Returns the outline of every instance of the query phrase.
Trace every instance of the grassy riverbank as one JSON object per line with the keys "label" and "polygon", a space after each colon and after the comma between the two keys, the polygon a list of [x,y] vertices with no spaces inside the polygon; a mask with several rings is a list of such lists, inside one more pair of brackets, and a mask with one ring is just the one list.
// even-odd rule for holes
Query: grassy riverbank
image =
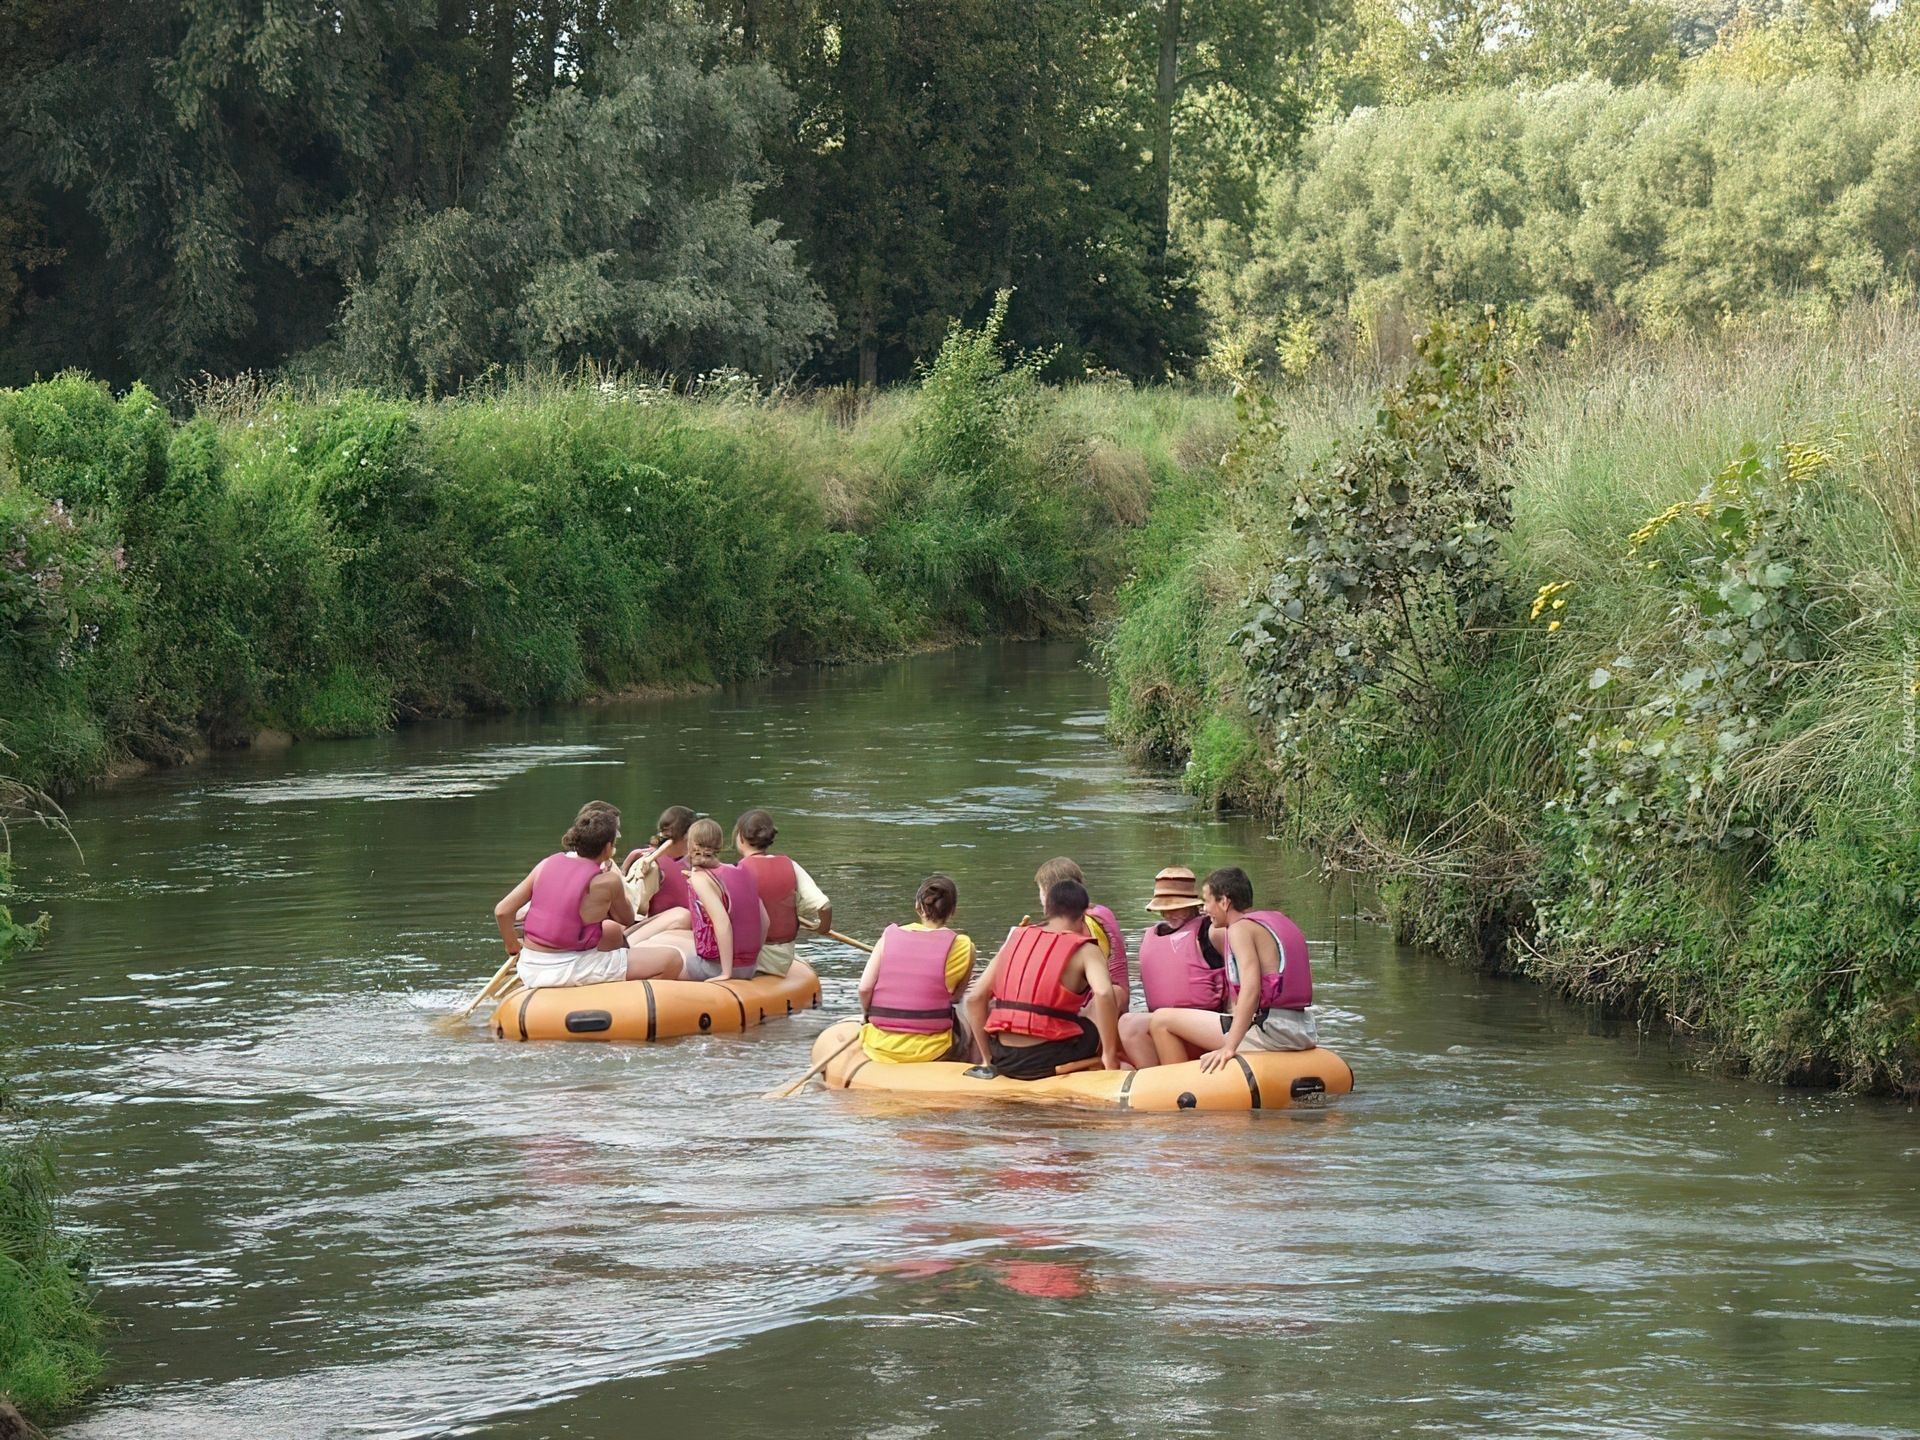
{"label": "grassy riverbank", "polygon": [[[85,1251],[57,1224],[57,1184],[51,1138],[30,1128],[4,1088],[0,1088],[0,1395],[32,1418],[46,1420],[74,1406],[98,1381],[106,1366],[101,1344],[103,1327],[88,1290]],[[35,944],[47,928],[44,914],[31,924],[17,923],[6,904],[12,892],[10,861],[0,852],[0,967]],[[0,781],[0,821],[17,810],[5,781]]]}
{"label": "grassy riverbank", "polygon": [[1118,385],[1046,390],[1028,368],[1003,366],[994,327],[955,332],[923,384],[860,405],[844,392],[775,401],[721,381],[681,395],[618,379],[519,381],[434,404],[228,385],[203,392],[183,422],[140,387],[119,399],[81,375],[0,393],[0,598],[11,618],[0,659],[0,734],[22,779],[52,787],[84,782],[128,761],[164,763],[271,728],[306,738],[371,733],[408,716],[524,708],[639,686],[714,682],[782,664],[861,658],[974,635],[1067,633],[1085,627],[1119,574],[1121,531],[1145,518],[1150,493],[1221,433],[1221,402]]}
{"label": "grassy riverbank", "polygon": [[[1249,445],[1250,459],[1222,491],[1168,486],[1135,547],[1137,578],[1121,593],[1119,623],[1108,644],[1115,732],[1142,751],[1185,763],[1194,790],[1273,813],[1332,859],[1379,877],[1401,934],[1476,965],[1514,969],[1706,1042],[1714,1055],[1761,1076],[1920,1092],[1920,854],[1911,760],[1914,649],[1920,642],[1920,322],[1910,309],[1862,310],[1818,328],[1754,326],[1707,338],[1622,343],[1548,361],[1527,356],[1491,408],[1513,416],[1510,433],[1461,446],[1480,459],[1409,503],[1459,540],[1460,495],[1478,495],[1501,542],[1486,576],[1406,567],[1409,618],[1365,618],[1366,596],[1296,624],[1281,603],[1328,564],[1307,552],[1391,533],[1335,503],[1340,477],[1368,479],[1388,450],[1365,378],[1338,378],[1279,395],[1283,436]],[[1363,588],[1390,566],[1353,549]],[[1269,605],[1261,634],[1240,630]],[[1283,681],[1296,709],[1273,703]],[[1464,603],[1490,607],[1465,624]]]}

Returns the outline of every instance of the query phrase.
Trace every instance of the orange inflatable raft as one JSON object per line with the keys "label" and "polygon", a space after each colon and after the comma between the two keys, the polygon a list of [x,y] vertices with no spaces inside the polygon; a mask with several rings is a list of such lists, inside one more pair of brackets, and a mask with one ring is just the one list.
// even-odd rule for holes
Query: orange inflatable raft
{"label": "orange inflatable raft", "polygon": [[823,1076],[828,1089],[868,1090],[941,1099],[1007,1099],[1088,1105],[1139,1111],[1244,1111],[1318,1107],[1330,1096],[1351,1092],[1353,1073],[1345,1061],[1328,1050],[1243,1053],[1214,1073],[1202,1073],[1198,1061],[1137,1071],[1090,1070],[1033,1081],[971,1077],[967,1065],[956,1062],[893,1064],[872,1062],[858,1044],[847,1045],[859,1034],[859,1021],[849,1020],[830,1026],[813,1045],[814,1064],[832,1055]]}
{"label": "orange inflatable raft", "polygon": [[644,980],[512,992],[494,1011],[489,1024],[496,1038],[510,1040],[651,1041],[705,1033],[736,1033],[820,1004],[821,992],[818,976],[805,962],[796,961],[785,977],[763,975],[747,980],[684,981]]}

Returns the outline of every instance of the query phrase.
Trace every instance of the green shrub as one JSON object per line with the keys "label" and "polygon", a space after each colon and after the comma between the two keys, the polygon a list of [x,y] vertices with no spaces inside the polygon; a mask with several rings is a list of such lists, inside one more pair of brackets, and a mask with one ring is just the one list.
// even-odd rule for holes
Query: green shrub
{"label": "green shrub", "polygon": [[84,1250],[58,1227],[55,1207],[56,1177],[51,1146],[43,1136],[19,1140],[0,1140],[0,1391],[32,1418],[46,1420],[69,1409],[97,1383],[106,1366],[101,1344],[104,1325],[93,1309],[87,1284],[88,1264]]}

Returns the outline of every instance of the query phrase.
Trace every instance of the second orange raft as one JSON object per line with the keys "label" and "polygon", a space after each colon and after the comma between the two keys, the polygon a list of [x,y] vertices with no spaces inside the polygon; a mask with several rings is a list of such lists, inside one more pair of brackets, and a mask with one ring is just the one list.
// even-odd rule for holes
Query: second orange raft
{"label": "second orange raft", "polygon": [[550,1040],[650,1041],[704,1033],[736,1033],[820,1004],[819,976],[804,962],[796,961],[785,976],[760,975],[747,980],[705,981],[638,980],[512,992],[495,1010],[488,1023],[496,1038],[515,1041]]}
{"label": "second orange raft", "polygon": [[892,1064],[871,1061],[856,1043],[860,1022],[850,1019],[829,1027],[814,1041],[813,1063],[834,1055],[823,1075],[828,1089],[872,1090],[937,1100],[1008,1099],[1089,1105],[1141,1111],[1243,1111],[1317,1107],[1329,1096],[1352,1092],[1354,1075],[1346,1062],[1334,1053],[1320,1048],[1294,1052],[1247,1052],[1212,1073],[1203,1073],[1197,1061],[1136,1071],[1089,1070],[1032,1081],[973,1077],[963,1062]]}

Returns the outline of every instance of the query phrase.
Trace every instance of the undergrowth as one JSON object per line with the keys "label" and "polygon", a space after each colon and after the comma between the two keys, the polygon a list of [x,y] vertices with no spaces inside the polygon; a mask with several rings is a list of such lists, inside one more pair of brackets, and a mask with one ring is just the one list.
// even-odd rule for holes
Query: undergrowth
{"label": "undergrowth", "polygon": [[[1159,493],[1168,510],[1130,539],[1135,570],[1105,649],[1116,738],[1178,764],[1197,793],[1275,815],[1328,859],[1378,878],[1401,935],[1474,965],[1518,970],[1697,1039],[1699,1052],[1765,1077],[1920,1093],[1920,904],[1913,741],[1920,598],[1915,569],[1920,501],[1920,316],[1883,304],[1816,325],[1773,323],[1526,358],[1511,382],[1512,437],[1459,451],[1470,486],[1399,496],[1383,517],[1357,513],[1396,464],[1393,426],[1422,390],[1463,408],[1479,402],[1422,359],[1371,410],[1352,403],[1350,380],[1290,389],[1246,418],[1260,455],[1251,477],[1224,476],[1210,509],[1176,486]],[[1436,557],[1488,515],[1502,527],[1494,573]],[[1511,521],[1488,498],[1461,504],[1474,485],[1507,494]],[[1406,453],[1435,466],[1443,447],[1420,443]]]}
{"label": "undergrowth", "polygon": [[375,733],[409,716],[517,709],[635,687],[724,681],[779,665],[854,660],[978,636],[1074,633],[1098,617],[1120,574],[1122,532],[1146,519],[1154,487],[1175,483],[1221,428],[1221,401],[1184,390],[1136,391],[1123,382],[1050,389],[999,344],[1003,307],[978,331],[956,327],[918,385],[882,395],[765,396],[739,377],[711,377],[691,392],[593,372],[512,377],[433,404],[241,381],[204,386],[179,420],[140,386],[119,398],[78,373],[0,395],[0,733],[25,781],[58,789],[130,762],[165,763],[272,728],[312,738]]}

